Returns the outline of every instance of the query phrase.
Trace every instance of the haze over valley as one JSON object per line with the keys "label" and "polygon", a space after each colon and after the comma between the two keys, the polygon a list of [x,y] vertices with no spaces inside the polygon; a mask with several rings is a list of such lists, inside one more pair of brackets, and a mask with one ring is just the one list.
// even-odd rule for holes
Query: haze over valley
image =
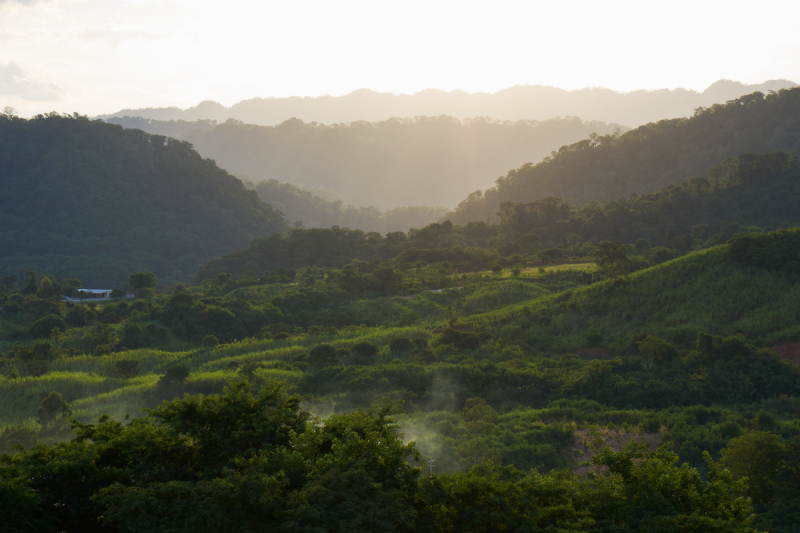
{"label": "haze over valley", "polygon": [[0,0],[0,531],[12,533],[376,533],[800,533],[800,86],[800,3],[780,0],[745,6],[719,2],[422,2],[198,0]]}

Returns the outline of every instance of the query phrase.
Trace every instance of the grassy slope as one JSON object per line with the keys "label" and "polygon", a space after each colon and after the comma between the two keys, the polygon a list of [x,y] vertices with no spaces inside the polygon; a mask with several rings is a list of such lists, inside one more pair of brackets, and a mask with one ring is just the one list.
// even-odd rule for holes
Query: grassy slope
{"label": "grassy slope", "polygon": [[[259,374],[298,383],[304,374],[286,364],[293,356],[325,341],[345,348],[365,340],[382,347],[376,364],[389,364],[394,357],[388,350],[388,340],[395,336],[431,338],[434,331],[445,326],[448,314],[453,313],[463,325],[492,332],[500,341],[527,341],[533,349],[524,355],[535,357],[537,353],[572,353],[585,346],[587,332],[593,329],[604,335],[608,347],[621,354],[636,353],[631,342],[645,334],[655,334],[683,346],[691,346],[698,329],[724,335],[740,333],[756,343],[769,346],[784,340],[800,337],[800,327],[797,323],[800,284],[786,274],[742,266],[729,258],[723,246],[699,252],[629,275],[626,286],[608,281],[553,294],[539,284],[513,280],[472,285],[464,288],[422,293],[412,298],[385,298],[351,303],[387,322],[414,312],[420,321],[409,327],[349,327],[332,336],[302,335],[285,340],[264,340],[250,339],[216,348],[169,352],[146,349],[105,356],[83,356],[57,361],[52,372],[43,376],[0,381],[0,427],[13,423],[32,422],[41,399],[53,389],[62,393],[80,419],[89,420],[106,411],[115,416],[134,415],[155,386],[157,379],[172,363],[187,362],[193,370],[187,384],[187,392],[212,392],[237,375],[230,363],[268,362]],[[115,377],[113,365],[118,358],[138,359],[143,374],[129,381]],[[253,298],[260,288],[247,288]]]}
{"label": "grassy slope", "polygon": [[800,310],[800,284],[790,275],[742,265],[732,260],[726,252],[726,245],[690,254],[632,274],[623,282],[606,281],[506,307],[470,318],[468,322],[476,327],[492,327],[498,335],[529,335],[528,342],[541,350],[562,353],[576,350],[584,346],[587,333],[593,329],[603,335],[608,346],[623,354],[635,351],[632,343],[645,334],[657,335],[683,346],[692,345],[698,329],[719,335],[743,334],[750,341],[767,346],[789,339],[800,337],[800,325],[797,320]]}

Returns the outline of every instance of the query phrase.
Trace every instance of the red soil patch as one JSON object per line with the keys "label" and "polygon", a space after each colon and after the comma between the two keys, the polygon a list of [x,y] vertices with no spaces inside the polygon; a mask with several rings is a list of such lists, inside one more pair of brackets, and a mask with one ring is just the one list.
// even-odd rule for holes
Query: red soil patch
{"label": "red soil patch", "polygon": [[597,473],[607,468],[593,465],[579,465],[591,460],[594,455],[604,446],[609,446],[613,451],[618,452],[626,445],[633,441],[644,443],[650,451],[654,451],[662,443],[660,433],[643,433],[636,429],[629,431],[623,429],[609,430],[605,428],[577,430],[574,435],[575,439],[571,447],[563,452],[571,466],[572,472],[584,476],[590,473]]}
{"label": "red soil patch", "polygon": [[601,347],[592,347],[588,348],[577,349],[577,355],[585,358],[596,359],[609,359],[613,358],[614,354],[612,351],[607,348]]}
{"label": "red soil patch", "polygon": [[769,348],[777,353],[782,359],[800,363],[800,343],[785,343],[778,346],[771,347]]}

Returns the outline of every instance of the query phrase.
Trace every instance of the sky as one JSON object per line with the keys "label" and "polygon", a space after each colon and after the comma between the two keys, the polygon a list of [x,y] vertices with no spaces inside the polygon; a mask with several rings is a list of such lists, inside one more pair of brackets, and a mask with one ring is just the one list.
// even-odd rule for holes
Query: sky
{"label": "sky", "polygon": [[800,81],[800,1],[774,1],[588,1],[370,1],[165,0],[0,0],[0,107],[13,106],[22,117],[52,111],[97,115],[125,108],[176,106],[186,108],[209,98],[227,106],[252,97],[343,95],[360,88],[397,93],[414,93],[428,88],[488,93],[516,85],[550,85],[570,90],[588,87],[605,87],[617,90],[679,88],[701,90],[723,77],[751,84],[779,78]]}

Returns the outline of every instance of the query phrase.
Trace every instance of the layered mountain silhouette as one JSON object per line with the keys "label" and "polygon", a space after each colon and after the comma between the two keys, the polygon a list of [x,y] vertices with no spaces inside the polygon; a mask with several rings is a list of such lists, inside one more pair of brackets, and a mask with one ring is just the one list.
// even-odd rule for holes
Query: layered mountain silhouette
{"label": "layered mountain silhouette", "polygon": [[491,93],[470,93],[458,90],[448,92],[431,89],[412,94],[379,93],[364,88],[342,96],[259,98],[245,100],[228,107],[209,100],[187,109],[177,107],[126,109],[98,117],[105,119],[128,116],[166,121],[175,120],[192,121],[206,119],[222,122],[231,118],[258,125],[277,125],[291,118],[328,124],[357,121],[378,122],[394,117],[406,117],[447,115],[460,119],[485,116],[498,120],[543,120],[556,117],[576,116],[582,119],[622,124],[633,127],[666,118],[689,116],[697,108],[725,102],[756,91],[767,93],[797,85],[789,80],[772,80],[759,84],[749,85],[729,80],[719,80],[701,92],[683,89],[639,90],[625,93],[603,88],[587,88],[569,91],[554,87],[537,85],[516,86]]}
{"label": "layered mountain silhouette", "polygon": [[776,151],[797,152],[800,148],[800,87],[765,95],[758,92],[721,104],[698,110],[689,118],[663,120],[644,125],[620,135],[592,136],[588,139],[563,147],[538,164],[528,164],[511,171],[490,189],[472,193],[447,217],[455,224],[465,224],[471,221],[498,221],[497,213],[502,202],[531,202],[554,197],[581,204],[652,192],[691,176],[708,177],[713,183],[725,177],[709,175],[709,171],[727,158],[749,153],[766,153]]}

